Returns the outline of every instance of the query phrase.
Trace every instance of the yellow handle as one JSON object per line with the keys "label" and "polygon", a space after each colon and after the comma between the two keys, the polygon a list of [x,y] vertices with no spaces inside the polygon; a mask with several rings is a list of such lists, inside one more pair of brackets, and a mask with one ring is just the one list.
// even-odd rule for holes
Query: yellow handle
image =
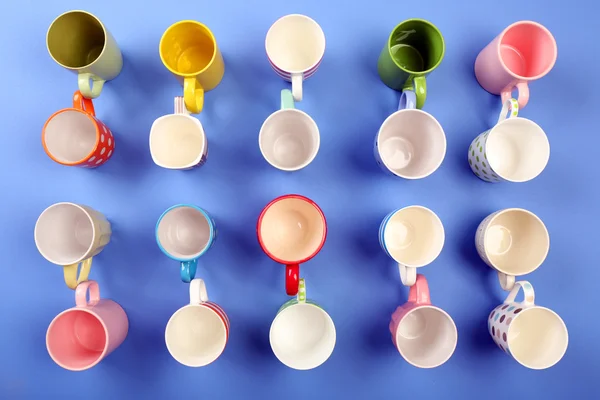
{"label": "yellow handle", "polygon": [[184,80],[184,99],[186,107],[190,112],[196,114],[201,112],[203,108],[204,96],[204,90],[199,81],[194,77],[186,77]]}
{"label": "yellow handle", "polygon": [[[92,257],[91,257],[80,262],[69,265],[63,266],[65,282],[68,287],[72,289],[76,289],[77,285],[82,282],[87,281],[91,268],[92,261]],[[79,276],[77,276],[78,268],[80,264]]]}

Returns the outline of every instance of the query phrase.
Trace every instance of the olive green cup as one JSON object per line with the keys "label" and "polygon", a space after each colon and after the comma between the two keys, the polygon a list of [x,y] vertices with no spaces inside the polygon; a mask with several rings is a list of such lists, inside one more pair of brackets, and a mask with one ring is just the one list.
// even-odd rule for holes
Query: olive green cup
{"label": "olive green cup", "polygon": [[422,19],[410,19],[402,22],[395,27],[380,55],[378,62],[378,72],[381,79],[388,87],[397,90],[409,89],[414,90],[417,97],[417,108],[421,109],[425,103],[426,95],[426,76],[439,66],[445,53],[445,45],[443,37],[438,28],[430,22]]}

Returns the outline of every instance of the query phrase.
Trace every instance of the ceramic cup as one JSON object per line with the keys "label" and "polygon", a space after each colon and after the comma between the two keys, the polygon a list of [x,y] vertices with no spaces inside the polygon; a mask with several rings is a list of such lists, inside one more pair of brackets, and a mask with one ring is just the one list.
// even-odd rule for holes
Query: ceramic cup
{"label": "ceramic cup", "polygon": [[158,166],[169,169],[189,169],[202,166],[206,162],[208,151],[208,142],[202,125],[198,119],[190,116],[185,106],[184,98],[179,96],[174,99],[174,114],[165,115],[155,120],[150,131],[150,151],[153,160]]}
{"label": "ceramic cup", "polygon": [[46,346],[50,356],[56,364],[68,370],[75,371],[82,371],[93,367],[119,347],[126,337],[128,332],[128,318],[122,307],[114,301],[100,298],[99,285],[94,281],[87,281],[78,285],[75,292],[76,306],[62,312],[54,318],[47,329],[46,338]]}
{"label": "ceramic cup", "polygon": [[[111,225],[103,214],[87,206],[66,202],[61,202],[52,205],[44,210],[39,216],[34,229],[34,235],[36,246],[41,255],[51,263],[63,266],[65,284],[72,289],[76,289],[78,284],[88,280],[92,262],[92,257],[100,253],[109,242],[111,237]],[[78,277],[77,272],[81,263],[81,267]]]}
{"label": "ceramic cup", "polygon": [[265,44],[266,52],[270,63],[275,72],[284,79],[292,83],[293,98],[297,101],[301,101],[303,96],[302,81],[312,76],[317,70],[323,57],[325,49],[325,36],[320,26],[312,19],[307,16],[298,14],[290,14],[282,17],[275,22],[267,32]]}
{"label": "ceramic cup", "polygon": [[501,96],[503,102],[511,98],[513,89],[518,89],[518,103],[521,108],[525,107],[529,99],[529,92],[528,83],[543,77],[553,68],[557,58],[557,44],[549,30],[540,24],[532,21],[518,21],[508,26],[480,52],[475,61],[475,75],[480,85],[488,92]]}
{"label": "ceramic cup", "polygon": [[318,126],[310,116],[301,110],[295,109],[294,102],[291,92],[287,89],[281,91],[281,109],[273,113],[264,121],[259,134],[259,146],[263,156],[267,162],[276,168],[286,171],[294,171],[304,168],[313,161],[317,154],[320,144],[320,138]]}
{"label": "ceramic cup", "polygon": [[427,281],[423,275],[418,274],[414,285],[410,287],[408,301],[394,311],[389,327],[392,337],[392,341],[404,359],[411,364],[420,368],[434,368],[440,366],[450,359],[456,347],[458,338],[456,325],[451,317],[442,309],[431,304],[430,295]]}
{"label": "ceramic cup", "polygon": [[215,222],[205,210],[194,205],[186,204],[180,204],[168,208],[160,217],[156,226],[156,240],[161,251],[170,258],[180,262],[180,274],[182,281],[189,283],[195,276],[199,257],[206,253],[212,247],[217,235]]}
{"label": "ceramic cup", "polygon": [[420,206],[409,206],[392,212],[385,217],[380,225],[379,234],[380,245],[389,257],[398,263],[402,283],[407,286],[411,286],[415,284],[417,276],[416,269],[429,264],[435,260],[442,250],[445,239],[444,227],[438,216],[428,208]]}
{"label": "ceramic cup", "polygon": [[327,312],[317,304],[307,299],[304,279],[300,279],[297,297],[285,303],[279,310],[271,325],[269,337],[271,347],[275,355],[284,365],[297,370],[306,370],[316,368],[325,362],[333,352],[336,341],[336,330],[333,321]]}
{"label": "ceramic cup", "polygon": [[229,320],[223,309],[214,302],[209,301],[204,281],[200,279],[193,279],[189,284],[190,303],[176,311],[168,321],[165,332],[165,339],[167,348],[172,357],[181,364],[191,367],[202,367],[214,362],[223,352],[227,344],[230,328]]}
{"label": "ceramic cup", "polygon": [[527,210],[518,208],[510,208],[495,212],[486,217],[480,224],[476,232],[475,242],[478,254],[486,264],[497,271],[501,287],[505,290],[512,290],[515,283],[515,278],[532,272],[538,268],[544,261],[548,253],[550,245],[549,235],[546,227],[539,217]]}
{"label": "ceramic cup", "polygon": [[468,158],[471,169],[482,180],[493,183],[504,181],[515,182],[523,182],[531,180],[538,176],[544,169],[549,161],[550,149],[548,138],[542,128],[534,122],[525,118],[517,117],[518,111],[518,105],[516,99],[508,99],[504,104],[497,123],[493,128],[482,133],[474,139],[469,148]]}
{"label": "ceramic cup", "polygon": [[[526,281],[517,281],[504,302],[495,308],[490,314],[488,320],[488,330],[494,341],[501,349],[525,367],[538,370],[549,368],[559,362],[566,352],[568,345],[568,332],[565,324],[558,314],[547,308],[534,305],[534,291],[532,285]],[[516,297],[520,289],[523,289],[524,298],[523,302],[516,302]]]}
{"label": "ceramic cup", "polygon": [[299,278],[299,265],[313,258],[322,249],[327,233],[327,225],[325,217],[318,205],[308,198],[298,195],[285,195],[272,200],[262,211],[257,222],[257,234],[259,243],[264,252],[273,260],[286,266],[286,293],[291,296],[295,296],[298,292]]}

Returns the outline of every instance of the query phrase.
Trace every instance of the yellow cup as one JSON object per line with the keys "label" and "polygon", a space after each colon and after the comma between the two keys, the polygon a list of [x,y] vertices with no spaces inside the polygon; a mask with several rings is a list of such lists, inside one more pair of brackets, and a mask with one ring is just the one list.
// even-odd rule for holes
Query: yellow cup
{"label": "yellow cup", "polygon": [[171,25],[164,33],[160,41],[159,50],[161,59],[166,68],[175,75],[178,80],[183,84],[185,106],[191,113],[199,113],[203,110],[204,92],[214,88],[221,82],[224,72],[224,62],[214,36],[210,30],[203,24],[195,21],[185,20]]}

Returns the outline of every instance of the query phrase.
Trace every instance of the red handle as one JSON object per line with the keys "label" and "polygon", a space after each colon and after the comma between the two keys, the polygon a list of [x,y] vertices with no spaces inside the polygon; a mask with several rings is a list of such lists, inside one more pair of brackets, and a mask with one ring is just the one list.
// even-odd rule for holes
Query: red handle
{"label": "red handle", "polygon": [[423,274],[418,274],[416,279],[416,283],[410,287],[408,301],[415,303],[418,305],[431,305],[430,294],[428,284],[426,279]]}
{"label": "red handle", "polygon": [[291,264],[286,266],[286,279],[285,277],[286,293],[290,296],[296,296],[298,292],[299,286],[299,264]]}
{"label": "red handle", "polygon": [[73,108],[83,111],[95,117],[95,111],[92,100],[84,97],[78,89],[74,94],[73,99]]}

